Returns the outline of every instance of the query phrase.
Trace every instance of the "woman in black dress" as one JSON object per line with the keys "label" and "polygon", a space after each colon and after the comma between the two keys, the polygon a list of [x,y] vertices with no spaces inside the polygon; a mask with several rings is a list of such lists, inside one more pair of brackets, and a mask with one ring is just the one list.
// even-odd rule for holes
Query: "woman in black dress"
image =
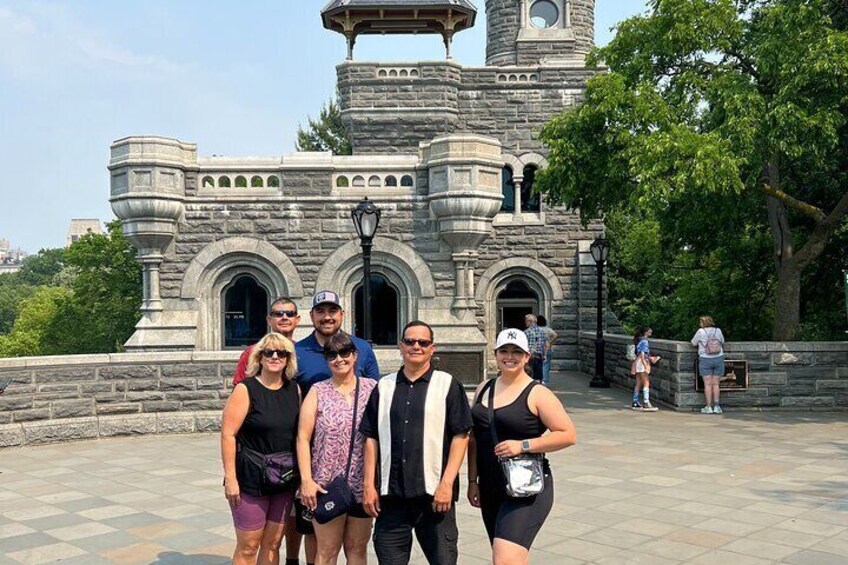
{"label": "woman in black dress", "polygon": [[[504,476],[498,460],[526,453],[547,453],[560,450],[576,443],[576,431],[562,404],[548,388],[541,386],[525,372],[525,367],[530,361],[529,347],[524,332],[516,329],[506,329],[498,336],[495,353],[500,373],[499,378],[487,380],[478,387],[472,411],[474,426],[468,452],[469,502],[480,509],[492,547],[492,560],[495,565],[517,565],[529,563],[529,549],[553,506],[553,482],[547,460],[544,460],[545,486],[541,493],[531,497],[513,498],[506,493]],[[493,405],[498,444],[493,446],[488,409],[491,387],[494,387]]]}

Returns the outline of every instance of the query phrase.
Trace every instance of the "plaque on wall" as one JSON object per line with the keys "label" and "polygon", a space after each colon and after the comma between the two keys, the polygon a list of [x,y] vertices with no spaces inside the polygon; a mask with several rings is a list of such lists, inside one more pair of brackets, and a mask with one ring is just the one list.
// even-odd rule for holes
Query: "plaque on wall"
{"label": "plaque on wall", "polygon": [[483,352],[446,352],[440,351],[433,358],[433,365],[436,369],[450,373],[453,376],[464,385],[477,385],[482,381],[483,375]]}
{"label": "plaque on wall", "polygon": [[[748,360],[725,360],[725,366],[724,375],[719,382],[719,390],[724,391],[747,390],[748,386]],[[695,388],[696,392],[702,392],[704,388],[703,380],[698,370],[698,361],[696,358],[693,372],[696,376]]]}

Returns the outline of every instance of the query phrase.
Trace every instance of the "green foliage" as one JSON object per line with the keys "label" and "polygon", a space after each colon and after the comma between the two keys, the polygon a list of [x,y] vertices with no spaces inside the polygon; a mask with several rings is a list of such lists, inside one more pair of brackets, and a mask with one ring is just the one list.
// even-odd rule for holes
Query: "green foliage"
{"label": "green foliage", "polygon": [[44,354],[116,352],[120,350],[123,344],[131,335],[139,319],[142,294],[141,267],[135,258],[136,251],[122,233],[119,221],[108,224],[108,234],[88,234],[81,238],[68,249],[66,261],[76,272],[72,282],[73,296],[66,308],[61,311],[45,334]]}
{"label": "green foliage", "polygon": [[[784,328],[783,334],[844,339],[845,320],[829,314],[839,309],[837,266],[844,265],[844,236],[839,236],[848,208],[848,31],[834,0],[652,0],[649,13],[622,22],[613,41],[590,56],[589,64],[607,63],[610,71],[589,80],[583,104],[550,120],[540,135],[550,149],[549,166],[537,176],[536,188],[549,202],[579,209],[584,222],[604,215],[617,253],[610,275],[613,304],[626,324],[650,323],[659,335],[687,339],[699,315],[711,313],[735,339],[763,339],[787,323],[782,320],[792,301],[792,282],[803,275],[801,297],[794,296],[804,318],[800,327]],[[778,205],[766,207],[766,193]]]}
{"label": "green foliage", "polygon": [[0,335],[0,356],[5,357],[34,356],[44,354],[45,347],[45,336],[54,323],[60,313],[66,306],[71,296],[71,292],[67,289],[59,287],[41,287],[20,305],[20,310],[11,332],[7,335]]}
{"label": "green foliage", "polygon": [[[48,250],[39,254],[36,268],[31,268],[26,280],[50,281],[55,285],[36,287],[20,284],[19,278],[0,281],[0,316],[17,316],[8,335],[0,335],[0,357],[118,352],[132,333],[139,319],[142,294],[141,266],[135,261],[136,251],[121,232],[119,221],[108,224],[108,234],[86,234],[66,250]],[[58,255],[52,251],[62,251],[62,261],[55,260]],[[0,324],[0,332],[6,327]]]}
{"label": "green foliage", "polygon": [[0,334],[6,334],[11,331],[23,302],[32,296],[36,291],[36,287],[16,284],[0,283]]}
{"label": "green foliage", "polygon": [[36,254],[28,257],[24,260],[20,270],[10,276],[9,282],[15,284],[20,284],[32,286],[43,286],[52,284],[54,277],[64,268],[65,254],[66,250],[62,248],[53,248],[49,249],[42,249]]}
{"label": "green foliage", "polygon": [[336,155],[352,155],[352,148],[350,140],[342,122],[340,110],[335,100],[331,100],[320,110],[318,120],[308,117],[308,128],[298,127],[296,146],[298,151],[329,151]]}

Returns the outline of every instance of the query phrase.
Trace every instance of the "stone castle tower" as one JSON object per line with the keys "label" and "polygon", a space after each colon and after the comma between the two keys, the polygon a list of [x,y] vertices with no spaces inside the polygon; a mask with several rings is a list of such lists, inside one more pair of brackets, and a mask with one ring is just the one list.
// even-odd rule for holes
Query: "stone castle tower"
{"label": "stone castle tower", "polygon": [[581,64],[585,56],[594,45],[594,0],[486,0],[487,30],[486,64],[495,66],[573,64]]}
{"label": "stone castle tower", "polygon": [[[366,196],[384,211],[372,255],[373,319],[378,353],[395,354],[399,329],[409,320],[424,319],[434,326],[442,366],[469,383],[480,379],[499,328],[522,326],[524,313],[544,314],[561,337],[555,352],[555,368],[578,368],[578,330],[591,327],[594,309],[594,277],[581,277],[581,266],[590,263],[588,244],[603,231],[600,222],[583,228],[573,212],[548,206],[532,190],[536,171],[547,166],[538,131],[552,116],[581,101],[587,79],[600,70],[585,67],[584,57],[593,44],[593,0],[487,0],[487,64],[482,67],[463,67],[449,56],[453,35],[476,24],[477,9],[467,0],[331,0],[322,11],[323,26],[345,36],[349,58],[336,67],[342,117],[355,149],[353,157],[304,152],[273,157],[199,157],[195,144],[157,137],[131,137],[113,142],[110,166],[113,208],[139,252],[145,275],[143,317],[126,348],[137,351],[238,349],[264,334],[266,309],[275,296],[288,295],[306,312],[312,292],[329,288],[340,293],[346,305],[345,330],[359,333],[364,309],[361,304],[362,264],[350,210]],[[443,38],[447,57],[443,61],[359,62],[352,58],[360,34],[429,33]],[[295,337],[310,332],[308,315]]]}

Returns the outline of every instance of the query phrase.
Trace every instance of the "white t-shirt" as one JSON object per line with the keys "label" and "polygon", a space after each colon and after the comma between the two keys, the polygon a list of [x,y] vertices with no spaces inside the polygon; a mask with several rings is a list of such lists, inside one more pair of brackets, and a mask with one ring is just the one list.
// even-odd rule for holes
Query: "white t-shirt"
{"label": "white t-shirt", "polygon": [[707,328],[700,328],[691,340],[691,345],[698,345],[698,353],[700,357],[711,358],[719,357],[724,354],[723,350],[717,354],[707,354],[706,349],[706,344],[708,339],[714,337],[720,341],[722,345],[725,343],[725,339],[720,329],[715,327],[709,327]]}

